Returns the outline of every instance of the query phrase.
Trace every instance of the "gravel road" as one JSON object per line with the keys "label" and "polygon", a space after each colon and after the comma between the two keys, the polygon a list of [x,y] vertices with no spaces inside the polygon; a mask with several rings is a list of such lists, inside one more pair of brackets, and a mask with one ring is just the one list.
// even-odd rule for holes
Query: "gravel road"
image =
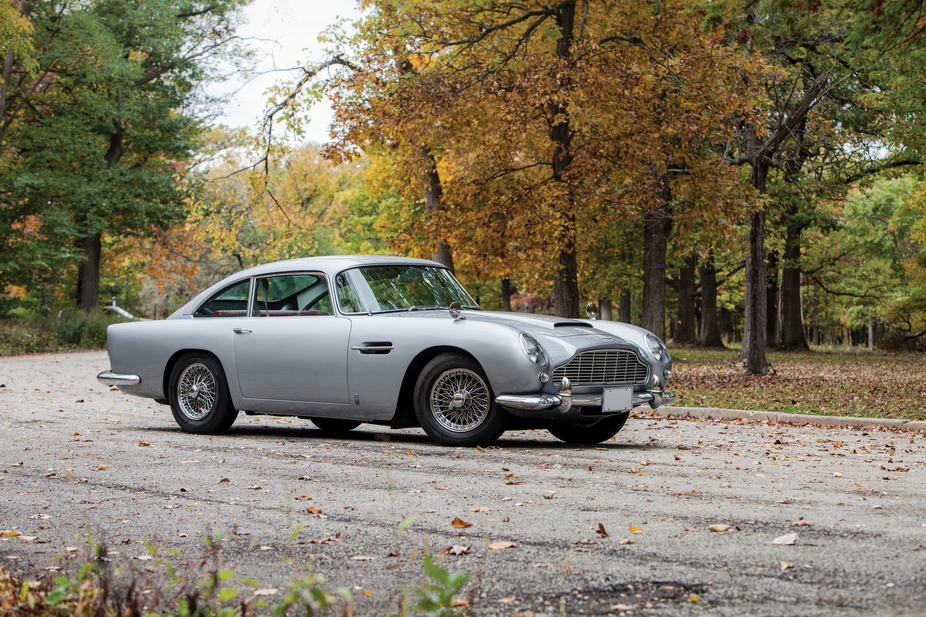
{"label": "gravel road", "polygon": [[[204,536],[221,535],[223,560],[266,589],[283,587],[307,571],[323,573],[330,585],[351,588],[359,616],[397,610],[400,588],[420,581],[423,554],[435,553],[447,568],[475,574],[469,595],[472,614],[532,615],[893,615],[926,608],[926,433],[906,430],[830,429],[751,422],[633,417],[615,440],[597,447],[572,447],[540,431],[507,432],[496,445],[482,450],[435,446],[418,430],[393,431],[367,424],[345,435],[318,430],[307,420],[241,416],[223,438],[181,433],[166,406],[107,389],[94,376],[110,366],[104,351],[0,358],[0,536],[0,554],[0,565],[31,578],[63,566],[59,557],[84,552],[88,533],[109,548],[109,559],[143,570],[150,564],[144,541],[189,560],[204,553]],[[417,514],[412,524],[399,533],[398,524]],[[514,544],[508,548],[489,549],[496,542]]]}

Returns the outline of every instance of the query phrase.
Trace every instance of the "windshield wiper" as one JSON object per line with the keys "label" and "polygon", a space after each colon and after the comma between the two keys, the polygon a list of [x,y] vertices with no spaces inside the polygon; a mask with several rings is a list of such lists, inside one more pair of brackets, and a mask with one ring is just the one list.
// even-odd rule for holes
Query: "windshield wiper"
{"label": "windshield wiper", "polygon": [[461,307],[462,309],[475,310],[484,310],[482,307],[478,306],[462,305]]}
{"label": "windshield wiper", "polygon": [[408,311],[431,310],[436,310],[441,309],[446,307],[436,306],[425,306],[415,305],[407,309]]}

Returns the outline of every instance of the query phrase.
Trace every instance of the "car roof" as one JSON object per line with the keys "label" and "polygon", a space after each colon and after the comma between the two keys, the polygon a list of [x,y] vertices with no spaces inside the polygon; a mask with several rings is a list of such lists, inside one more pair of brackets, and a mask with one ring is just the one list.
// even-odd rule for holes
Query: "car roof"
{"label": "car roof", "polygon": [[429,260],[414,258],[394,256],[370,255],[337,255],[335,256],[326,256],[299,258],[268,263],[252,267],[234,274],[234,279],[243,276],[257,276],[270,273],[305,270],[319,270],[331,275],[348,268],[360,266],[393,265],[412,265],[445,267],[440,263]]}

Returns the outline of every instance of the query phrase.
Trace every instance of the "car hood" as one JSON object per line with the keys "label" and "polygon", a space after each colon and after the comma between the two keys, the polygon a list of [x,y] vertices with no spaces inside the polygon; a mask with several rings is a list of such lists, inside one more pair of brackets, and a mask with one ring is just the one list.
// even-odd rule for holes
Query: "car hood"
{"label": "car hood", "polygon": [[[631,337],[623,337],[618,334],[606,332],[595,327],[596,321],[563,318],[523,313],[463,310],[463,316],[471,322],[491,324],[530,334],[539,339],[556,339],[566,343],[566,339],[581,337],[585,338],[582,342],[570,341],[572,347],[584,347],[613,344],[624,344],[635,348],[639,346]],[[399,315],[410,317],[435,317],[444,318],[448,313],[443,309],[438,311],[399,313]]]}

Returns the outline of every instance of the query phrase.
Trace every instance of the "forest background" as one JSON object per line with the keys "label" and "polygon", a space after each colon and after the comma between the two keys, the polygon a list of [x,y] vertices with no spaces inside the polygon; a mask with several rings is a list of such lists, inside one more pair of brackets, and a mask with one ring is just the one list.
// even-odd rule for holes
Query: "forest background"
{"label": "forest background", "polygon": [[[323,36],[327,56],[270,89],[264,122],[250,130],[231,130],[212,122],[219,101],[207,97],[204,85],[249,66],[251,51],[235,34],[244,0],[0,0],[0,303],[6,336],[38,337],[13,327],[26,322],[49,323],[72,338],[89,337],[86,315],[113,301],[140,317],[163,318],[209,284],[243,267],[276,259],[340,253],[399,254],[433,258],[452,268],[484,308],[580,316],[591,302],[601,317],[640,324],[677,347],[736,348],[748,374],[769,373],[767,350],[840,345],[871,349],[921,349],[926,331],[926,197],[920,179],[923,173],[926,19],[917,0],[694,0],[632,1],[362,0],[359,22],[332,25]],[[336,113],[327,145],[303,143],[306,109],[328,96]]]}

